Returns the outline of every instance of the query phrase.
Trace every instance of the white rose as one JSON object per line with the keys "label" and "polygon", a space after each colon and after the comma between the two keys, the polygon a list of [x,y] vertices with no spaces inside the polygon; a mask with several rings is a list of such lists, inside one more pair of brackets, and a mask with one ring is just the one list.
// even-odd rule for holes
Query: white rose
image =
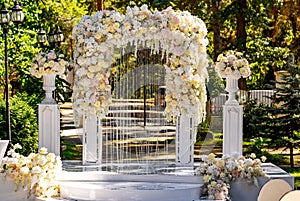
{"label": "white rose", "polygon": [[21,173],[26,175],[29,174],[29,170],[30,171],[28,167],[26,165],[24,168],[23,166],[20,170]]}
{"label": "white rose", "polygon": [[34,174],[38,174],[42,172],[42,168],[41,170],[40,166],[34,166],[32,169],[32,173]]}
{"label": "white rose", "polygon": [[42,147],[39,152],[39,153],[44,155],[48,153],[47,150],[47,148],[43,147]]}

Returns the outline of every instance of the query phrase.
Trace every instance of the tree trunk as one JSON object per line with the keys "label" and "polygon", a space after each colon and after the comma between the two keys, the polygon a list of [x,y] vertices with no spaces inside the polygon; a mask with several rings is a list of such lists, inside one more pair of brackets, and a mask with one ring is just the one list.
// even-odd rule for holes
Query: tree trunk
{"label": "tree trunk", "polygon": [[104,10],[103,9],[103,0],[97,0],[97,5],[98,11]]}
{"label": "tree trunk", "polygon": [[[237,42],[236,40],[238,50],[241,51],[246,51],[246,38],[247,40],[246,25],[245,14],[247,7],[246,0],[237,0],[237,6],[238,10],[237,15],[237,25],[236,29],[237,33]],[[242,90],[247,90],[246,87],[246,82],[245,78],[241,78],[240,80],[239,78],[239,89]]]}
{"label": "tree trunk", "polygon": [[214,61],[216,61],[218,56],[220,52],[221,45],[220,28],[220,18],[219,14],[220,6],[220,0],[212,0],[212,10],[213,14],[212,27],[214,35],[213,39],[214,51]]}
{"label": "tree trunk", "polygon": [[237,25],[236,29],[237,33],[237,46],[239,51],[245,51],[246,49],[246,37],[247,39],[246,26],[245,14],[247,7],[246,0],[237,0],[237,10],[238,8],[237,15]]}
{"label": "tree trunk", "polygon": [[294,168],[294,164],[293,153],[293,145],[290,141],[289,143],[289,147],[290,153],[289,152],[290,158],[290,164],[291,168]]}

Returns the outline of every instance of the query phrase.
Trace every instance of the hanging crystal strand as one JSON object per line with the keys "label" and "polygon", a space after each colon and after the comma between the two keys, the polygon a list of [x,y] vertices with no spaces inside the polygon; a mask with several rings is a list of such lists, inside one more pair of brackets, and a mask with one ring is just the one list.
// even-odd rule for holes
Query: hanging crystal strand
{"label": "hanging crystal strand", "polygon": [[[135,152],[136,162],[139,163],[140,163],[140,159],[139,155],[140,151],[138,146],[135,146]],[[136,94],[136,97],[135,104],[139,104],[139,98],[141,90],[142,89],[138,88],[138,94]],[[136,75],[135,80],[136,78],[136,84],[137,82],[138,86],[142,86],[140,84],[141,79],[142,79],[142,76],[139,77],[141,78],[140,80]],[[135,68],[139,68],[139,59],[140,58],[136,57],[137,60],[135,61],[137,62]],[[139,124],[139,120],[136,121],[134,126],[137,128],[139,127],[138,122]],[[135,139],[137,139],[137,134],[138,133],[134,132],[135,136]],[[136,117],[140,118],[139,114],[138,116],[137,114]],[[142,70],[141,73],[143,72]],[[134,109],[136,109],[135,107]],[[136,128],[135,130],[137,130]]]}
{"label": "hanging crystal strand", "polygon": [[[126,147],[128,147],[128,137],[130,133],[129,127],[130,125],[130,110],[129,112],[130,107],[127,102],[126,111],[126,116],[125,120],[127,120],[126,123],[126,129],[127,130],[123,129],[123,140],[126,140]],[[126,97],[128,103],[129,97],[129,85],[128,70],[130,73],[130,66],[128,64],[128,59],[125,60],[124,59],[122,63],[124,64],[126,71],[126,80],[125,84],[126,88]],[[123,152],[127,152],[124,146],[123,151]],[[127,162],[126,164],[126,168],[129,169],[128,166]],[[124,160],[123,163],[125,162]],[[124,58],[123,56],[122,58]],[[125,146],[125,143],[124,144]]]}
{"label": "hanging crystal strand", "polygon": [[[113,141],[114,141],[115,138],[116,140],[116,136],[118,132],[120,126],[119,123],[119,119],[120,111],[119,106],[120,108],[120,103],[119,98],[120,100],[120,94],[119,94],[121,90],[120,87],[120,78],[119,80],[120,74],[120,63],[116,63],[117,68],[116,77],[117,78],[116,82],[116,86],[115,103],[115,113],[113,114],[115,121],[115,126],[113,130],[113,134],[111,140],[111,169],[113,164],[115,160],[115,156],[114,151],[115,150]],[[118,169],[117,170],[118,172]]]}
{"label": "hanging crystal strand", "polygon": [[[123,69],[126,71],[123,73],[124,81],[124,85],[123,87],[125,91],[124,96],[125,97],[121,97],[126,100],[126,104],[124,101],[124,110],[127,112],[122,116],[124,116],[123,125],[124,129],[122,129],[123,140],[125,141],[126,139],[126,146],[129,146],[128,139],[129,134],[130,136],[130,127],[129,129],[130,123],[130,96],[128,95],[130,90],[129,91],[128,72],[130,72],[130,67],[128,61],[128,57],[127,59],[123,57],[122,56],[123,62],[122,60],[123,65]],[[126,162],[126,166],[122,166],[127,170],[129,169],[128,167],[127,160]],[[126,152],[125,147],[125,143],[124,145],[123,152]],[[125,160],[123,160],[122,163],[125,163]]]}
{"label": "hanging crystal strand", "polygon": [[[126,141],[126,145],[124,142],[124,146],[125,145],[123,149],[125,149],[122,151],[126,153],[129,151],[125,148],[129,146],[128,139],[130,132],[129,128],[130,124],[130,114],[131,114],[129,110],[130,110],[130,107],[127,103],[126,111],[129,111],[126,114],[127,123],[126,128],[126,129],[127,130],[123,129],[123,140]],[[129,89],[129,85],[128,70],[130,73],[130,66],[128,64],[128,59],[127,59],[123,61],[123,65],[124,63],[127,70],[126,77],[126,99],[128,99],[130,98],[129,93],[129,91],[132,91]],[[123,163],[125,163],[127,169],[129,169],[128,166],[128,160],[123,161]]]}
{"label": "hanging crystal strand", "polygon": [[152,121],[152,108],[151,104],[152,104],[151,100],[152,96],[151,85],[147,84],[152,82],[149,82],[150,72],[150,59],[148,58],[151,58],[150,51],[148,50],[146,51],[147,57],[146,64],[147,68],[146,77],[146,90],[147,88],[146,95],[147,105],[146,109],[148,112],[146,122],[147,120],[147,139],[148,137],[147,144],[147,149],[146,156],[148,159],[147,163],[147,167],[150,167],[152,159],[151,158],[151,151],[150,153],[151,144],[149,140],[152,136],[151,137]]}
{"label": "hanging crystal strand", "polygon": [[[155,85],[155,79],[154,79],[157,75],[155,71],[156,66],[155,66],[157,62],[156,59],[157,55],[155,55],[155,59],[154,62],[151,62],[149,68],[150,72],[151,84],[151,98],[153,101],[151,105],[151,110],[154,114],[154,119],[152,122],[152,127],[153,131],[151,132],[151,136],[152,138],[156,137],[154,135],[156,132],[156,127],[161,125],[157,123],[157,110],[155,102],[155,94],[157,91],[155,89],[157,85]],[[154,152],[150,152],[152,156],[153,160],[152,163],[155,164],[157,159],[155,158],[155,154],[157,150],[154,150]],[[153,141],[152,140],[151,147],[153,149],[154,149],[153,145]]]}
{"label": "hanging crystal strand", "polygon": [[[129,150],[128,152],[130,144],[129,143],[129,134],[130,132],[128,127],[127,131],[126,131],[123,128],[123,132],[124,136],[126,134],[126,136],[123,137],[126,139],[126,143],[124,143],[125,147],[125,158],[126,166],[128,167],[130,159]],[[129,67],[128,62],[130,56],[129,52],[127,55],[127,59],[125,60],[126,66],[127,69]],[[124,132],[127,132],[127,135],[126,133]]]}
{"label": "hanging crystal strand", "polygon": [[[118,168],[119,172],[123,172],[123,166],[121,164],[123,160],[122,155],[122,148],[123,136],[122,138],[123,134],[124,136],[123,129],[119,130],[118,133],[116,142],[117,148],[116,146],[117,156],[117,160]],[[120,56],[120,60],[119,64],[121,69],[124,69],[124,66],[123,55],[121,51],[119,52]],[[124,82],[123,81],[124,77],[124,73],[122,73],[122,79],[121,77],[120,81],[122,84],[121,88],[125,87],[123,86]],[[124,127],[124,120],[122,119],[121,121],[121,119],[118,121],[122,122],[121,128]],[[123,104],[121,108],[122,113],[123,115]],[[124,103],[119,103],[122,104]]]}
{"label": "hanging crystal strand", "polygon": [[[169,160],[169,146],[168,141],[166,141],[165,152],[168,154],[166,154],[167,156],[165,160],[168,164]],[[164,85],[166,85],[165,76],[166,78],[166,71],[164,67],[163,70],[163,75],[164,81]],[[168,62],[169,54],[168,52],[165,52],[166,55],[165,56],[166,62]],[[168,123],[166,119],[168,117],[165,117],[165,124],[167,127],[168,129],[170,124],[171,123]],[[165,132],[165,137],[169,137],[167,132]],[[166,87],[165,90],[167,90]],[[163,92],[166,93],[166,92],[167,91]],[[165,99],[164,100],[165,102]]]}
{"label": "hanging crystal strand", "polygon": [[123,93],[124,88],[123,83],[123,68],[124,68],[122,60],[122,55],[120,55],[119,64],[118,62],[119,70],[119,81],[118,85],[120,86],[120,92],[118,100],[118,116],[117,120],[118,124],[118,129],[116,130],[115,141],[117,143],[114,143],[115,147],[116,156],[115,160],[117,165],[117,170],[118,172],[123,171],[119,168],[121,167],[120,162],[120,151],[119,147],[120,141],[119,137],[121,136],[122,130],[124,126],[123,117],[124,112],[123,109],[123,102],[121,102],[121,97]]}
{"label": "hanging crystal strand", "polygon": [[[159,86],[160,86],[159,82],[159,77],[161,76],[159,72],[157,72],[153,67],[153,74],[155,74],[155,77],[158,78],[157,80],[156,78],[156,82],[154,81],[153,82],[157,88],[154,93],[155,93],[154,98],[155,102],[154,103],[155,108],[154,106],[156,112],[160,112],[160,101],[159,98],[160,98],[159,91]],[[158,135],[159,133],[159,129],[157,130],[155,130],[156,143],[154,155],[155,160],[158,161],[159,151],[159,139]],[[160,120],[160,118],[158,118],[158,122],[157,126],[161,127],[160,128],[161,130],[162,126]],[[161,65],[159,61],[154,63],[156,64],[154,65]],[[160,117],[160,113],[157,115],[154,116]],[[159,56],[158,54],[157,57]],[[154,75],[153,78],[154,79]]]}
{"label": "hanging crystal strand", "polygon": [[134,42],[135,52],[135,56],[137,59],[138,46],[138,40],[137,38]]}
{"label": "hanging crystal strand", "polygon": [[[107,131],[105,137],[105,143],[104,141],[105,147],[105,162],[107,166],[109,156],[108,155],[109,151],[108,150],[109,144],[107,143],[109,143],[108,139],[109,141],[108,137],[112,131],[112,124],[111,126],[112,119],[111,119],[108,124],[106,123],[107,126],[108,125]],[[112,107],[110,105],[110,111],[112,111]]]}

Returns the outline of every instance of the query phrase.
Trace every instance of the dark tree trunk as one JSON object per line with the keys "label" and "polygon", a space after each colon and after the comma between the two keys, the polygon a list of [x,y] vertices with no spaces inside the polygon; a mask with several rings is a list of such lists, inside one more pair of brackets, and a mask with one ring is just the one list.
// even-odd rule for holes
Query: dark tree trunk
{"label": "dark tree trunk", "polygon": [[103,9],[103,0],[97,0],[97,5],[98,11],[104,10]]}
{"label": "dark tree trunk", "polygon": [[237,15],[237,25],[236,29],[237,33],[237,47],[239,51],[245,51],[246,49],[246,40],[247,36],[246,29],[246,23],[245,14],[247,7],[246,0],[237,0],[237,10],[238,8]]}
{"label": "dark tree trunk", "polygon": [[220,6],[220,0],[212,0],[212,4],[213,20],[212,27],[214,35],[213,39],[214,51],[214,61],[216,61],[218,56],[220,52],[221,46],[220,28],[220,18],[219,14]]}
{"label": "dark tree trunk", "polygon": [[290,141],[289,143],[289,147],[290,153],[289,152],[290,158],[290,164],[291,168],[294,168],[294,160],[293,155],[294,157],[293,150],[293,145]]}
{"label": "dark tree trunk", "polygon": [[[237,25],[236,29],[237,33],[237,42],[236,40],[237,45],[237,49],[240,51],[246,51],[246,41],[247,37],[246,28],[246,23],[245,14],[247,7],[246,0],[237,0],[237,10],[238,8],[237,15]],[[241,78],[240,80],[239,78],[239,89],[242,90],[246,90],[246,82],[245,78]]]}

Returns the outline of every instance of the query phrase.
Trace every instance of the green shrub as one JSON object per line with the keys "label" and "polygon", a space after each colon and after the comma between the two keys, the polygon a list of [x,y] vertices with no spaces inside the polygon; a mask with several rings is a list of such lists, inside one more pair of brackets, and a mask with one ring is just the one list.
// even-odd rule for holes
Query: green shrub
{"label": "green shrub", "polygon": [[267,157],[267,161],[265,162],[269,162],[272,163],[276,165],[288,165],[289,163],[289,162],[288,158],[282,155],[278,154],[273,154],[265,150],[264,149],[270,141],[269,139],[265,139],[261,137],[260,137],[250,140],[253,142],[248,146],[244,152],[244,155],[255,153],[257,157],[257,158],[261,158],[263,156]]}
{"label": "green shrub", "polygon": [[[27,156],[31,152],[36,152],[38,148],[38,132],[37,115],[35,111],[25,100],[30,98],[24,93],[18,94],[10,98],[10,107],[11,125],[12,145],[17,143],[21,144],[23,148],[20,153]],[[0,139],[8,139],[6,124],[6,105],[2,95],[0,98]]]}
{"label": "green shrub", "polygon": [[243,122],[245,122],[243,125],[243,137],[246,138],[251,138],[260,137],[263,126],[267,124],[266,116],[267,117],[268,116],[268,112],[267,111],[268,105],[264,104],[259,104],[258,106],[255,100],[247,100],[247,101],[244,105],[243,118]]}

